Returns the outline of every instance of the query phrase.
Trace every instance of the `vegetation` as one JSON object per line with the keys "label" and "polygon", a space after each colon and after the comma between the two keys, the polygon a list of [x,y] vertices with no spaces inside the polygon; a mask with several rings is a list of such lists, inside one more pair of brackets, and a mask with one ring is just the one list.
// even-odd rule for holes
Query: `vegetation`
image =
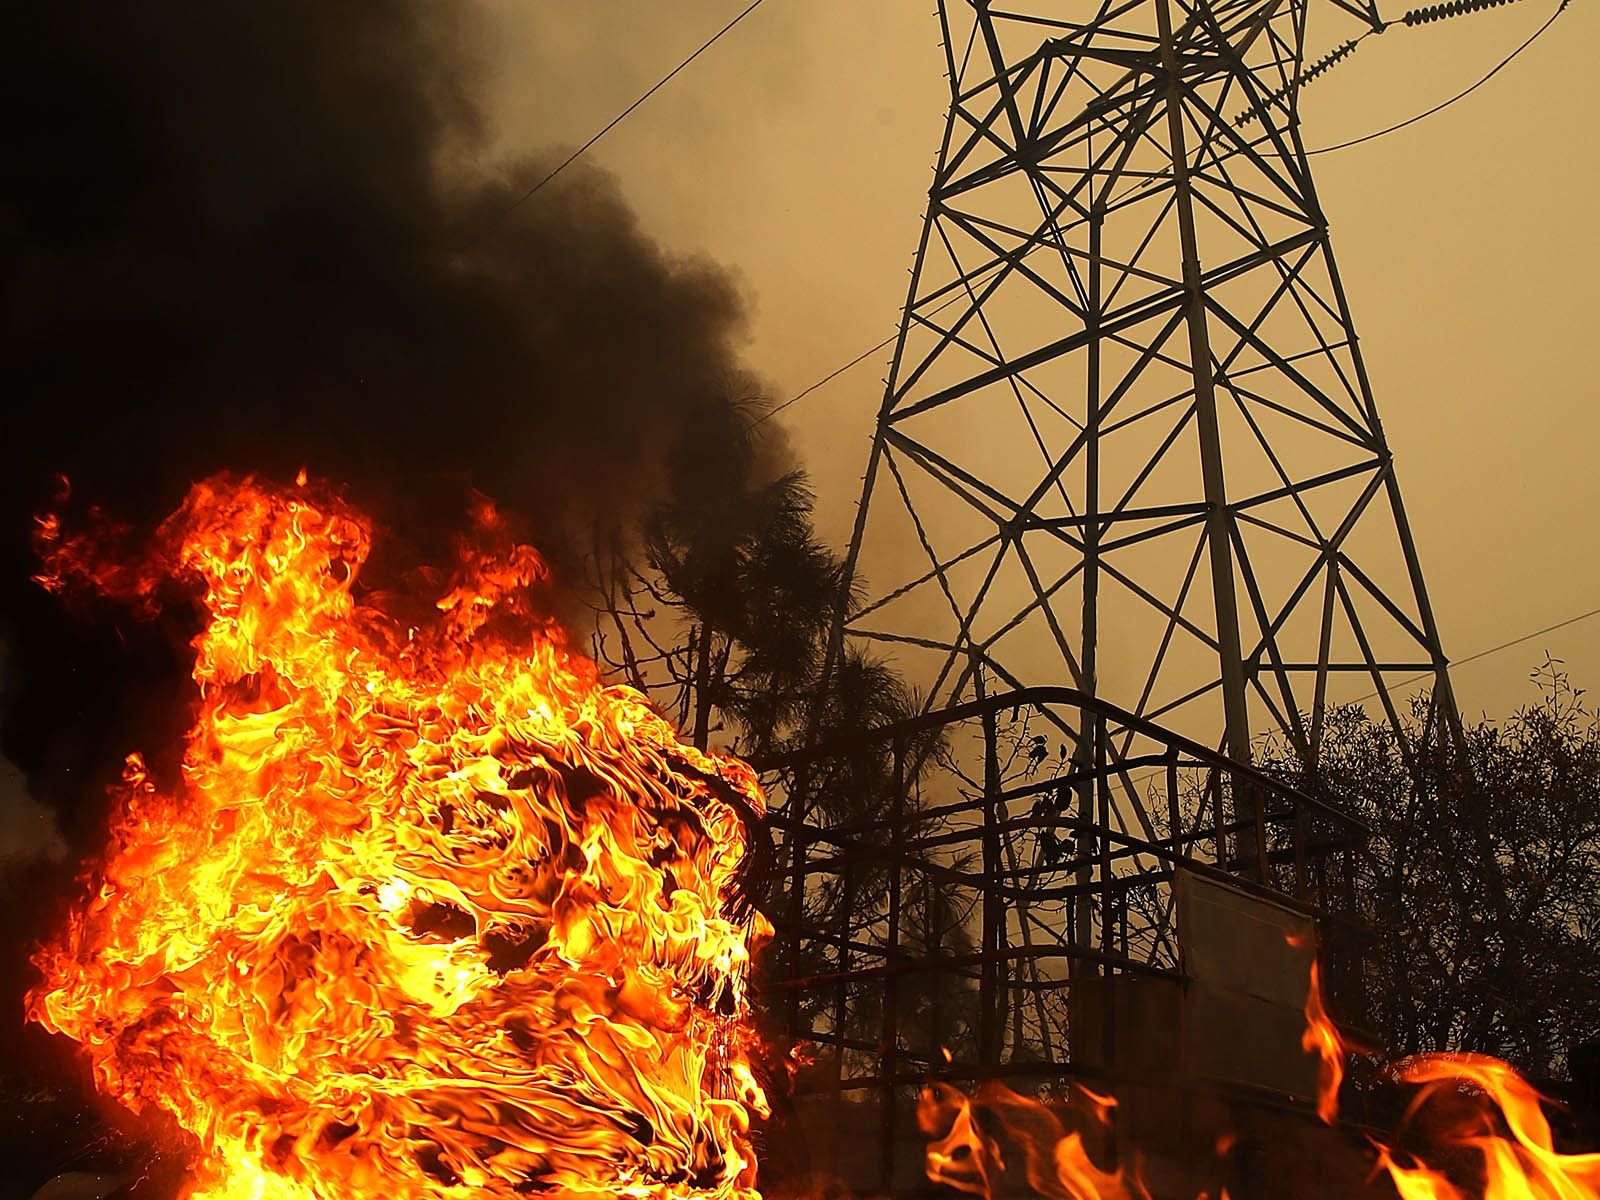
{"label": "vegetation", "polygon": [[[1373,830],[1356,883],[1356,905],[1377,936],[1364,974],[1363,1018],[1390,1057],[1431,1050],[1467,1049],[1494,1054],[1539,1077],[1563,1073],[1573,1048],[1600,1035],[1600,721],[1554,659],[1535,672],[1541,699],[1502,720],[1481,719],[1464,728],[1464,754],[1445,753],[1418,708],[1411,713],[1410,743],[1432,747],[1410,762],[1389,728],[1355,705],[1330,712],[1318,770],[1309,772],[1281,747],[1267,746],[1260,765],[1360,816]],[[756,434],[759,406],[718,402],[668,456],[667,499],[643,516],[633,540],[616,539],[596,554],[595,654],[669,710],[698,745],[718,742],[756,759],[896,721],[916,711],[915,699],[888,666],[847,653],[825,674],[830,623],[841,585],[841,563],[814,532],[811,491],[802,472],[778,469],[771,447]],[[797,776],[776,776],[777,799],[803,787],[812,822],[834,828],[886,821],[894,792],[888,754],[834,755]],[[868,941],[881,934],[888,887],[883,869],[865,861],[851,875],[809,888],[798,913],[803,926]],[[906,953],[935,956],[971,948],[971,920],[936,888],[915,885],[904,899]],[[938,1018],[959,1041],[968,998],[922,988],[899,995],[902,1029]],[[784,833],[763,882],[769,911],[793,913],[784,875],[794,842]],[[851,1037],[872,1043],[877,1004],[823,1013],[824,1000],[806,1017],[843,1023]],[[907,748],[908,821],[914,824],[922,770],[945,757],[932,741]],[[1016,736],[1024,774],[1042,766],[1025,754],[1044,739]],[[792,969],[782,939],[768,969],[780,976]]]}
{"label": "vegetation", "polygon": [[[1358,907],[1377,935],[1366,972],[1365,1018],[1389,1057],[1436,1050],[1470,1050],[1499,1056],[1537,1077],[1563,1074],[1572,1049],[1600,1035],[1600,721],[1554,659],[1534,671],[1541,698],[1500,721],[1483,718],[1464,727],[1464,760],[1437,747],[1409,765],[1389,730],[1352,705],[1331,716],[1319,770],[1313,778],[1282,760],[1267,763],[1302,786],[1339,800],[1373,829],[1357,887]],[[1423,714],[1419,706],[1410,721],[1419,743]]]}
{"label": "vegetation", "polygon": [[[904,719],[917,711],[915,697],[889,666],[846,647],[830,662],[828,643],[844,577],[841,562],[815,534],[811,492],[803,472],[784,469],[760,433],[758,404],[711,403],[693,433],[669,449],[665,499],[643,515],[633,539],[616,538],[596,552],[595,657],[667,710],[696,745],[716,742],[759,762],[800,746],[823,744]],[[780,921],[798,916],[801,928],[859,941],[881,940],[888,901],[887,873],[881,863],[863,859],[847,872],[813,877],[795,913],[787,869],[795,849],[792,831],[785,829],[751,886]],[[774,802],[802,794],[809,824],[835,829],[889,821],[895,798],[892,758],[881,745],[768,775]],[[953,954],[967,947],[965,925],[935,889],[923,888],[903,897],[904,937]],[[882,1019],[876,1004],[840,1003],[810,992],[802,1016],[824,1028],[835,1022],[860,1041],[878,1037],[867,1025]],[[936,754],[936,739],[922,737],[906,746],[901,810],[909,827],[916,822],[920,775]],[[813,974],[834,958],[824,945],[791,965],[791,944],[782,934],[764,964],[770,978]],[[939,1001],[907,987],[899,1002],[908,1023]]]}

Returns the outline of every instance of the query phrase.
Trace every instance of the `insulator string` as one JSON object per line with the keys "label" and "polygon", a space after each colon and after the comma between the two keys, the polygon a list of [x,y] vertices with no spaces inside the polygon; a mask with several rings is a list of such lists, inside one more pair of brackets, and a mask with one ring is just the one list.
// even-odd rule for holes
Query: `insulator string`
{"label": "insulator string", "polygon": [[[1373,29],[1357,38],[1348,40],[1327,53],[1310,66],[1264,96],[1258,104],[1238,115],[1234,121],[1235,125],[1241,127],[1257,119],[1268,106],[1282,100],[1294,89],[1308,84],[1353,53],[1361,41],[1379,29]],[[1486,3],[1507,3],[1513,0],[1482,0]],[[1470,0],[1456,0],[1462,4]]]}
{"label": "insulator string", "polygon": [[1415,26],[1462,15],[1468,13],[1492,8],[1515,2],[1515,0],[1449,0],[1449,2],[1413,9],[1405,13],[1400,20],[1407,26]]}
{"label": "insulator string", "polygon": [[1305,86],[1351,55],[1365,37],[1383,32],[1393,24],[1398,23],[1414,27],[1510,4],[1517,0],[1446,0],[1446,2],[1410,9],[1401,16],[1398,22],[1381,22],[1362,34],[1341,44],[1264,96],[1259,103],[1239,114],[1234,120],[1235,126],[1242,127],[1261,117],[1269,105],[1276,104],[1297,88]]}
{"label": "insulator string", "polygon": [[1304,151],[1307,157],[1336,151],[1368,142],[1405,128],[1437,113],[1465,98],[1487,83],[1539,38],[1567,8],[1569,0],[1561,0],[1555,11],[1538,29],[1484,75],[1468,87],[1429,109],[1403,121],[1360,137],[1330,146]]}

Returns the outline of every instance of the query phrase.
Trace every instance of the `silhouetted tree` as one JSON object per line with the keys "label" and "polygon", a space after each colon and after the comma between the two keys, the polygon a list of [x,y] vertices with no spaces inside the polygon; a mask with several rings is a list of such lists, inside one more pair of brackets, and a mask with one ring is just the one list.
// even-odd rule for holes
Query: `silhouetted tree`
{"label": "silhouetted tree", "polygon": [[[1390,731],[1353,705],[1333,710],[1315,775],[1269,753],[1266,764],[1306,789],[1334,799],[1371,825],[1373,832],[1357,878],[1357,902],[1377,937],[1366,964],[1366,1018],[1389,1058],[1423,1051],[1470,1050],[1496,1055],[1537,1076],[1561,1073],[1571,1048],[1600,1034],[1600,723],[1556,661],[1548,658],[1534,674],[1542,698],[1500,722],[1484,719],[1465,728],[1465,761],[1438,751],[1407,765]],[[1419,733],[1425,710],[1419,704],[1412,713],[1413,733]]]}
{"label": "silhouetted tree", "polygon": [[773,449],[755,433],[758,405],[724,402],[706,405],[705,420],[668,451],[666,498],[644,514],[632,538],[617,537],[596,556],[598,595],[595,654],[675,715],[681,728],[702,748],[717,734],[747,756],[772,751],[791,735],[812,695],[840,578],[840,563],[819,541],[812,526],[812,496],[804,474],[796,469],[773,473]]}
{"label": "silhouetted tree", "polygon": [[[828,641],[842,586],[842,563],[814,532],[811,492],[803,472],[786,468],[760,433],[758,403],[708,403],[705,422],[669,450],[665,499],[643,515],[633,537],[616,536],[596,553],[595,656],[666,709],[697,746],[717,740],[756,761],[804,746],[822,746],[905,719],[918,711],[915,698],[891,667],[850,648],[828,658]],[[838,970],[841,942],[882,945],[888,914],[888,871],[882,858],[856,853],[848,870],[813,874],[798,898],[792,886],[793,830],[779,827],[759,897],[777,921],[834,939],[808,944],[794,962],[791,942],[782,934],[762,965],[770,979]],[[892,753],[881,743],[768,773],[773,801],[804,810],[809,824],[858,831],[858,845],[882,843],[896,793]],[[935,889],[906,885],[902,899],[902,940],[905,953],[963,953],[971,947],[966,923]],[[835,995],[808,990],[801,1013],[870,1043],[882,1032],[879,985]],[[917,828],[921,775],[937,753],[936,735],[909,738],[903,746],[900,811],[907,832]],[[907,1023],[933,1019],[961,1028],[956,997],[936,998],[927,972],[898,989],[897,1006]]]}

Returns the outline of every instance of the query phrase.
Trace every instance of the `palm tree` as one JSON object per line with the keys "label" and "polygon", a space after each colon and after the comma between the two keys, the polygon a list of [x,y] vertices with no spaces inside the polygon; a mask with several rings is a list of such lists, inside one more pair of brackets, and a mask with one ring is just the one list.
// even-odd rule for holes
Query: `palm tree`
{"label": "palm tree", "polygon": [[771,472],[772,447],[754,432],[759,409],[751,402],[717,401],[668,454],[665,499],[643,515],[634,539],[613,538],[600,575],[595,643],[597,656],[672,711],[695,745],[704,748],[718,731],[742,754],[759,755],[774,750],[792,735],[814,690],[841,574],[839,561],[818,539],[811,524],[813,497],[803,471]]}
{"label": "palm tree", "polygon": [[[596,657],[656,700],[700,748],[719,733],[732,749],[756,761],[807,745],[820,745],[902,720],[918,711],[917,700],[890,666],[850,649],[832,663],[824,659],[842,581],[841,561],[817,538],[812,521],[813,496],[802,471],[774,469],[774,449],[759,436],[759,405],[718,400],[669,455],[664,500],[643,515],[634,538],[614,537],[604,555],[597,554]],[[846,876],[813,877],[796,906],[788,870],[795,848],[792,828],[778,835],[757,899],[781,922],[847,939],[866,936],[885,919],[889,874],[885,861],[864,855]],[[877,745],[768,774],[773,800],[805,812],[807,823],[836,829],[888,819],[897,783],[887,746]],[[908,939],[951,953],[968,947],[969,930],[948,915],[944,897],[915,887],[903,898],[902,927]],[[900,812],[908,830],[915,827],[919,776],[937,756],[938,736],[922,735],[903,746]],[[793,944],[781,937],[763,965],[772,978],[827,970],[832,952],[827,942],[806,942],[793,963]],[[909,1020],[942,1008],[919,979],[904,986],[897,1002]],[[806,998],[806,1022],[832,1002],[814,994]],[[960,997],[943,998],[943,1021],[959,1020]]]}

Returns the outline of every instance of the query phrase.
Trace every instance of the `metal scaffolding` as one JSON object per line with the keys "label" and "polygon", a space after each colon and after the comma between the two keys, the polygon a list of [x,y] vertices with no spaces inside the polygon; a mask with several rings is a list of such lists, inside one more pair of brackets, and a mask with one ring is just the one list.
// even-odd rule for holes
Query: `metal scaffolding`
{"label": "metal scaffolding", "polygon": [[[1334,933],[1354,929],[1354,891],[1366,830],[1352,817],[1257,770],[1107,703],[1060,687],[1028,689],[990,697],[761,763],[776,794],[811,798],[806,817],[791,802],[770,818],[781,881],[769,889],[778,938],[762,994],[790,1038],[824,1049],[829,1069],[809,1086],[830,1096],[870,1098],[879,1128],[877,1163],[883,1188],[905,1191],[907,1123],[916,1087],[932,1078],[966,1083],[994,1077],[1049,1091],[1077,1078],[1116,1088],[1150,1056],[1150,1040],[1176,1037],[1181,1001],[1191,982],[1178,931],[1184,882],[1218,884]],[[1078,765],[1047,731],[1087,723],[1094,754]],[[1248,819],[1238,820],[1231,790],[1243,786],[1259,798]],[[1360,983],[1347,975],[1358,959],[1328,955],[1347,994]],[[1174,1045],[1164,1082],[1176,1090],[1189,1085]],[[1293,1016],[1304,1003],[1304,969],[1290,981]],[[960,764],[981,762],[975,777]],[[911,1153],[912,1181],[921,1155]]]}

